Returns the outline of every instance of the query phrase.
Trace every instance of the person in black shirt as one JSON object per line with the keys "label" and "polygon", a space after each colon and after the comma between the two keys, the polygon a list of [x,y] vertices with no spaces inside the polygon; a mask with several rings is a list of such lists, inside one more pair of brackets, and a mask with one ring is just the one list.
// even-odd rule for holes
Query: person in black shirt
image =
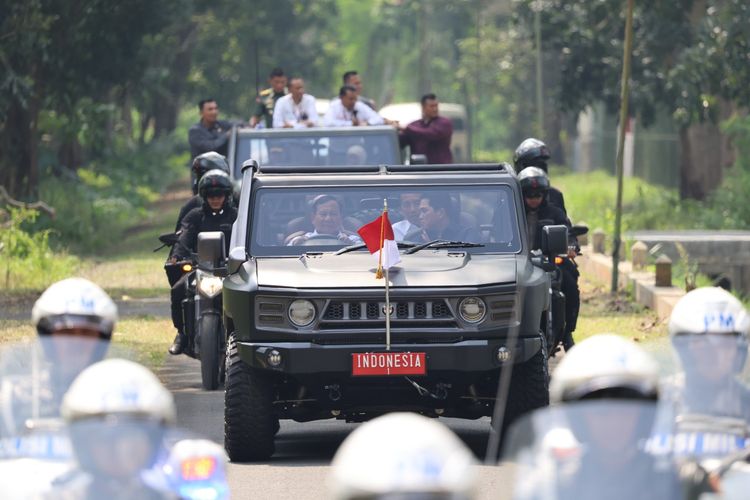
{"label": "person in black shirt", "polygon": [[[550,189],[548,175],[539,167],[527,167],[518,176],[524,198],[528,234],[531,249],[539,249],[541,245],[541,235],[543,225],[564,225],[571,229],[571,224],[563,210],[551,203],[547,196]],[[563,346],[567,352],[574,344],[572,333],[576,327],[578,314],[580,306],[580,292],[578,286],[579,273],[576,264],[569,259],[564,259],[562,264],[558,266],[562,273],[561,290],[565,295],[565,329],[563,341]]]}
{"label": "person in black shirt", "polygon": [[[236,218],[237,212],[231,203],[232,183],[227,173],[221,170],[216,169],[208,172],[204,175],[199,184],[199,193],[203,201],[202,206],[191,210],[184,218],[181,226],[182,231],[173,251],[172,262],[176,262],[180,260],[189,260],[196,249],[198,234],[205,231],[223,231],[225,235],[225,242],[228,247],[231,233],[231,225]],[[187,272],[171,288],[171,306],[172,318],[177,334],[169,352],[174,355],[181,354],[185,344],[181,303],[185,296],[186,290],[186,281],[192,274]]]}
{"label": "person in black shirt", "polygon": [[[228,141],[230,136],[233,123],[228,121],[218,119],[219,111],[218,105],[214,99],[210,98],[199,101],[200,121],[191,127],[188,134],[188,139],[190,147],[191,158],[194,158],[202,154],[210,151],[214,151],[224,156],[227,156],[228,146]],[[197,181],[193,177],[193,193],[196,194],[196,189]]]}
{"label": "person in black shirt", "polygon": [[459,223],[459,211],[449,193],[432,192],[423,194],[419,206],[419,213],[420,227],[422,228],[421,239],[426,242],[438,239],[452,241],[479,242],[480,238],[476,227],[462,227]]}

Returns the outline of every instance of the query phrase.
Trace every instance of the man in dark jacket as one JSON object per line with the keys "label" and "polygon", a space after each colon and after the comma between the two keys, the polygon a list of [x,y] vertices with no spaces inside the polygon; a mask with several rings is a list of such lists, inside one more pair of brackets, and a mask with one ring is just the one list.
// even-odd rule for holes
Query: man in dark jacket
{"label": "man in dark jacket", "polygon": [[[514,153],[514,165],[518,173],[528,167],[537,167],[548,173],[547,161],[549,160],[550,156],[549,150],[544,142],[534,138],[527,138],[518,146]],[[547,192],[546,199],[553,205],[559,208],[567,215],[567,213],[562,192],[555,188],[550,186]]]}
{"label": "man in dark jacket", "polygon": [[453,163],[453,157],[450,148],[453,129],[451,121],[447,118],[439,116],[438,101],[435,94],[425,94],[421,99],[422,111],[422,118],[411,123],[399,133],[400,147],[410,146],[412,154],[425,154],[428,164],[448,164]]}
{"label": "man in dark jacket", "polygon": [[[232,183],[228,175],[221,170],[216,169],[208,172],[204,175],[199,184],[199,193],[204,202],[202,206],[191,210],[184,218],[182,224],[182,231],[173,251],[172,262],[189,259],[196,249],[198,234],[205,231],[223,231],[225,235],[225,242],[228,246],[231,233],[231,226],[238,213],[231,203]],[[176,355],[182,353],[185,345],[185,337],[181,302],[185,298],[186,290],[186,282],[192,274],[187,272],[174,284],[171,290],[171,306],[172,318],[177,334],[173,343],[169,350],[170,354]]]}
{"label": "man in dark jacket", "polygon": [[225,156],[227,155],[227,149],[228,141],[232,126],[231,122],[218,119],[219,109],[216,101],[211,98],[199,101],[200,121],[190,128],[188,137],[190,146],[191,157],[194,158],[199,155],[211,151],[215,151]]}
{"label": "man in dark jacket", "polygon": [[[528,167],[521,172],[518,177],[524,197],[528,234],[531,249],[540,249],[541,243],[542,225],[566,225],[570,230],[571,224],[563,210],[549,202],[547,197],[550,186],[546,173],[539,167]],[[575,264],[569,259],[564,259],[562,264],[558,266],[562,273],[561,290],[565,296],[565,330],[563,340],[563,346],[567,352],[574,344],[572,333],[575,329],[580,306],[580,292],[578,286],[579,273]]]}

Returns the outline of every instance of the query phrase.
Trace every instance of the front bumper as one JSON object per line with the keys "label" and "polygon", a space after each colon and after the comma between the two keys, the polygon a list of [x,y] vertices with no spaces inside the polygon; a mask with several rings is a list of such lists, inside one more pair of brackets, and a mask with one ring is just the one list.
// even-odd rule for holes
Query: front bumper
{"label": "front bumper", "polygon": [[[332,373],[341,374],[350,374],[352,370],[352,353],[384,352],[386,347],[382,344],[324,345],[306,342],[256,343],[240,341],[238,345],[240,357],[246,363],[255,368],[293,375]],[[541,339],[538,337],[517,339],[515,346],[511,349],[506,339],[480,340],[466,340],[454,343],[436,344],[395,344],[390,347],[392,352],[426,352],[427,374],[446,371],[472,373],[489,371],[502,367],[504,363],[498,360],[497,354],[499,347],[506,347],[514,352],[514,363],[526,362],[542,348]],[[276,350],[281,356],[281,363],[277,366],[271,366],[268,362],[269,352]]]}

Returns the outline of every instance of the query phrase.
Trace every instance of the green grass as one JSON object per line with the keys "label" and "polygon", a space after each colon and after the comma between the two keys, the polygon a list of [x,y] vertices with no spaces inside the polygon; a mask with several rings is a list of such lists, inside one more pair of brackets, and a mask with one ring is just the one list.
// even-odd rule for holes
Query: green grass
{"label": "green grass", "polygon": [[574,337],[577,342],[598,333],[613,333],[638,342],[644,341],[665,336],[667,332],[665,323],[659,321],[655,313],[649,309],[634,302],[628,293],[622,292],[615,297],[610,295],[606,286],[588,280],[582,275],[579,281],[581,292],[581,307]]}
{"label": "green grass", "polygon": [[[113,335],[110,356],[123,357],[137,361],[153,369],[158,369],[164,361],[166,353],[174,335],[174,329],[169,318],[155,318],[146,316],[146,317],[129,318],[119,321]],[[28,321],[0,320],[0,345],[16,342],[31,338],[36,335],[34,329]]]}

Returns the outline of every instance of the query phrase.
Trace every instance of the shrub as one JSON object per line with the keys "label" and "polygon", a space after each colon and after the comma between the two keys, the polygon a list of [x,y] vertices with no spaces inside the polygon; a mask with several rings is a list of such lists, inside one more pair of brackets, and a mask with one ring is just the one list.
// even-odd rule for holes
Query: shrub
{"label": "shrub", "polygon": [[29,209],[9,208],[6,213],[7,219],[3,223],[0,233],[0,254],[2,258],[0,267],[3,273],[2,279],[5,290],[37,290],[45,288],[50,284],[71,274],[78,264],[77,259],[63,253],[54,253],[49,246],[50,229],[31,231],[27,228],[37,220],[38,212]]}

